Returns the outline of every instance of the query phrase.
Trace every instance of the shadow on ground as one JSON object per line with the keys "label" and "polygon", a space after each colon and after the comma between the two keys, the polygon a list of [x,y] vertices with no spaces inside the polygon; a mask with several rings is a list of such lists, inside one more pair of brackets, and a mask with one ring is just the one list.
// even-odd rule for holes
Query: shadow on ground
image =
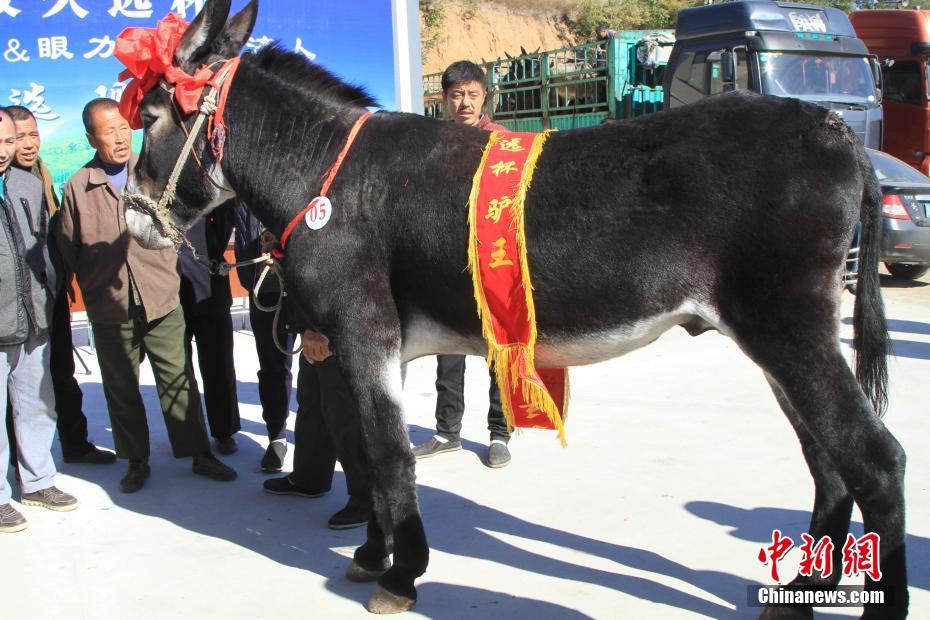
{"label": "shadow on ground", "polygon": [[[326,519],[345,504],[344,477],[337,471],[333,491],[319,499],[273,496],[262,492],[261,482],[268,478],[254,471],[264,449],[255,441],[240,441],[240,451],[222,459],[239,471],[239,479],[232,483],[217,483],[191,475],[189,459],[172,459],[162,423],[154,414],[158,409],[154,387],[142,386],[152,432],[152,475],[142,492],[129,495],[118,492],[118,482],[125,470],[123,463],[112,466],[64,465],[63,472],[93,482],[107,491],[115,505],[132,512],[164,519],[197,534],[228,541],[281,564],[326,577],[328,590],[363,605],[372,592],[372,584],[352,584],[343,578],[348,551],[364,541],[365,529],[333,531],[326,528]],[[595,584],[635,598],[712,617],[730,617],[744,614],[746,579],[723,572],[696,570],[646,549],[597,540],[524,520],[442,489],[419,486],[419,497],[432,548],[453,555],[480,559],[565,580]],[[561,605],[479,588],[429,581],[429,573],[421,580],[419,612],[436,618],[452,608],[468,613],[463,604],[479,606],[483,615],[544,618],[583,618],[582,614]],[[537,540],[612,561],[619,565],[617,572],[572,563],[514,546],[494,534]],[[681,580],[711,595],[704,599],[644,576],[620,574],[625,567]],[[104,420],[93,417],[92,436],[103,446],[113,446]],[[100,384],[83,384],[89,403],[94,402]],[[466,448],[480,455],[487,447],[466,441]],[[729,606],[706,599],[715,597],[740,607],[736,613]],[[425,439],[433,430],[420,428],[415,431]],[[259,424],[243,421],[244,426]]]}
{"label": "shadow on ground", "polygon": [[[786,535],[797,541],[801,541],[801,534],[807,532],[811,516],[811,512],[770,507],[762,507],[747,509],[720,503],[700,501],[686,503],[685,508],[694,515],[730,528],[729,534],[739,539],[771,545],[773,529],[779,529]],[[930,568],[926,560],[930,555],[930,539],[923,537],[907,534],[906,541],[909,586],[930,591]],[[850,530],[857,537],[864,533],[863,524],[853,520]]]}
{"label": "shadow on ground", "polygon": [[905,289],[912,288],[922,288],[930,285],[929,283],[918,280],[905,280],[897,279],[885,274],[880,274],[880,286],[883,288],[901,288]]}
{"label": "shadow on ground", "polygon": [[[890,338],[891,351],[891,355],[898,357],[904,357],[913,359],[930,360],[930,343],[915,341]],[[849,347],[854,348],[853,340],[842,337],[841,342]]]}
{"label": "shadow on ground", "polygon": [[[923,335],[930,335],[930,323],[917,321],[893,319],[887,319],[888,328],[890,332],[902,332]],[[854,320],[850,317],[844,317],[841,322],[845,325],[852,325]]]}
{"label": "shadow on ground", "polygon": [[[896,338],[891,338],[891,355],[915,359],[930,360],[930,343]],[[906,320],[887,319],[889,333],[908,333],[920,335],[930,335],[930,323]],[[853,347],[853,340],[842,337],[841,342],[848,346]],[[844,317],[841,322],[845,325],[852,325],[853,321],[851,317]]]}

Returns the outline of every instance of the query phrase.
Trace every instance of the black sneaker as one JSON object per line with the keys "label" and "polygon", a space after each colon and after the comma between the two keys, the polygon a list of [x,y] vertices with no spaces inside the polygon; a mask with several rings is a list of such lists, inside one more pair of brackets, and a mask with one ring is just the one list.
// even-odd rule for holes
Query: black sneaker
{"label": "black sneaker", "polygon": [[511,460],[511,456],[507,444],[499,440],[493,440],[489,447],[487,466],[491,468],[500,468],[509,464]]}
{"label": "black sneaker", "polygon": [[273,473],[281,471],[287,450],[287,444],[283,441],[273,441],[267,448],[260,465],[263,472],[269,473]]}
{"label": "black sneaker", "polygon": [[36,506],[59,512],[64,512],[71,511],[77,508],[79,504],[77,499],[73,496],[60,490],[56,486],[52,486],[32,493],[23,493],[21,497],[21,503],[25,505]]}
{"label": "black sneaker", "polygon": [[216,448],[218,452],[224,455],[230,455],[235,453],[238,449],[237,443],[234,437],[231,436],[223,438],[216,439]]}
{"label": "black sneaker", "polygon": [[300,487],[292,483],[288,475],[284,477],[266,480],[263,484],[264,492],[277,495],[293,495],[308,498],[318,498],[325,494],[325,491],[314,491]]}
{"label": "black sneaker", "polygon": [[145,481],[150,475],[151,470],[147,461],[135,459],[130,459],[127,472],[120,482],[120,489],[125,493],[134,493],[140,490],[144,485]]}
{"label": "black sneaker", "polygon": [[337,530],[357,528],[367,524],[370,517],[371,509],[367,506],[363,506],[356,503],[351,498],[346,506],[331,517],[328,521],[328,528]]}
{"label": "black sneaker", "polygon": [[28,524],[26,520],[22,514],[14,508],[10,503],[0,505],[0,532],[7,533],[12,533],[21,531],[27,528]]}
{"label": "black sneaker", "polygon": [[456,451],[462,448],[460,440],[449,440],[438,436],[434,436],[428,441],[413,448],[413,454],[418,459],[431,457],[442,453]]}
{"label": "black sneaker", "polygon": [[116,454],[110,451],[102,449],[87,441],[83,449],[77,451],[67,450],[63,450],[63,460],[67,463],[94,464],[113,464],[116,460]]}
{"label": "black sneaker", "polygon": [[232,481],[237,478],[237,474],[235,470],[224,464],[220,461],[210,452],[193,457],[192,470],[194,474],[205,476],[216,481]]}

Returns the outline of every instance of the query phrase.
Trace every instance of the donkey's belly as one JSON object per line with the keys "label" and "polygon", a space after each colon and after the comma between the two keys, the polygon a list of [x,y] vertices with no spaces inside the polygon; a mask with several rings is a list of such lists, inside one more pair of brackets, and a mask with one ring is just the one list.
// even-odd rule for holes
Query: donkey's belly
{"label": "donkey's belly", "polygon": [[626,354],[653,342],[664,332],[677,325],[686,326],[691,333],[698,333],[711,329],[723,330],[716,310],[703,304],[687,301],[674,310],[641,318],[635,321],[620,324],[610,329],[564,337],[557,335],[541,335],[537,343],[535,358],[537,367],[560,367],[579,366],[601,362]]}
{"label": "donkey's belly", "polygon": [[403,329],[403,337],[401,355],[401,361],[405,363],[424,356],[440,354],[460,354],[485,356],[487,352],[487,345],[479,333],[471,335],[464,335],[447,327],[424,314],[417,313],[405,318]]}
{"label": "donkey's belly", "polygon": [[[715,328],[725,333],[716,309],[706,304],[688,300],[673,310],[621,323],[607,330],[589,331],[571,329],[572,335],[562,335],[558,329],[551,329],[539,335],[535,356],[537,367],[565,367],[592,364],[620,356],[653,342],[664,332],[677,325],[685,325],[693,333]],[[423,315],[414,315],[405,323],[402,353],[402,361],[406,362],[427,355],[446,354],[487,355],[487,346],[480,334],[466,335],[456,332]]]}

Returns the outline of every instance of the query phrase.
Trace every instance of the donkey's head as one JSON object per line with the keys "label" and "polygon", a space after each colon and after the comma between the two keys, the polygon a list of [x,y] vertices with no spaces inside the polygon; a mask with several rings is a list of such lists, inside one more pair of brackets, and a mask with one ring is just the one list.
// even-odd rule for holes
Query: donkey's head
{"label": "donkey's head", "polygon": [[[231,0],[207,0],[203,8],[181,37],[166,69],[162,67],[147,73],[148,83],[138,77],[141,98],[137,105],[138,115],[129,121],[144,129],[142,149],[136,167],[131,171],[124,195],[126,207],[125,217],[129,232],[146,248],[159,249],[177,245],[182,232],[211,209],[234,196],[234,192],[226,182],[220,163],[206,137],[209,121],[197,124],[198,113],[189,111],[192,104],[201,109],[204,97],[212,88],[204,88],[199,101],[188,101],[187,111],[175,92],[185,88],[178,80],[179,72],[198,78],[211,75],[216,81],[225,61],[237,57],[251,33],[257,13],[257,0],[252,0],[241,12],[229,18]],[[195,137],[192,148],[184,149],[189,134]]]}

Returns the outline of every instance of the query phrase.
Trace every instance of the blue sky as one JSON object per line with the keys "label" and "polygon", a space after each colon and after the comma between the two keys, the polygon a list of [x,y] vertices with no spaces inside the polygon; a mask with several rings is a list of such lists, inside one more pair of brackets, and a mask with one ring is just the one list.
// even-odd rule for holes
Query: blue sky
{"label": "blue sky", "polygon": [[[81,134],[80,113],[85,103],[101,93],[114,94],[116,77],[123,67],[114,57],[102,58],[108,53],[107,37],[112,41],[125,27],[151,27],[169,11],[184,8],[189,22],[203,0],[0,0],[0,106],[31,99],[31,108],[40,115],[40,128],[44,139]],[[366,0],[359,2],[332,0],[261,0],[253,39],[277,39],[287,48],[295,50],[298,42],[320,63],[348,81],[365,86],[387,110],[395,107],[391,0]],[[44,98],[45,108],[39,107],[33,83],[45,89],[37,96]],[[246,4],[245,0],[233,0],[234,12]],[[56,50],[65,41],[70,58]]]}

